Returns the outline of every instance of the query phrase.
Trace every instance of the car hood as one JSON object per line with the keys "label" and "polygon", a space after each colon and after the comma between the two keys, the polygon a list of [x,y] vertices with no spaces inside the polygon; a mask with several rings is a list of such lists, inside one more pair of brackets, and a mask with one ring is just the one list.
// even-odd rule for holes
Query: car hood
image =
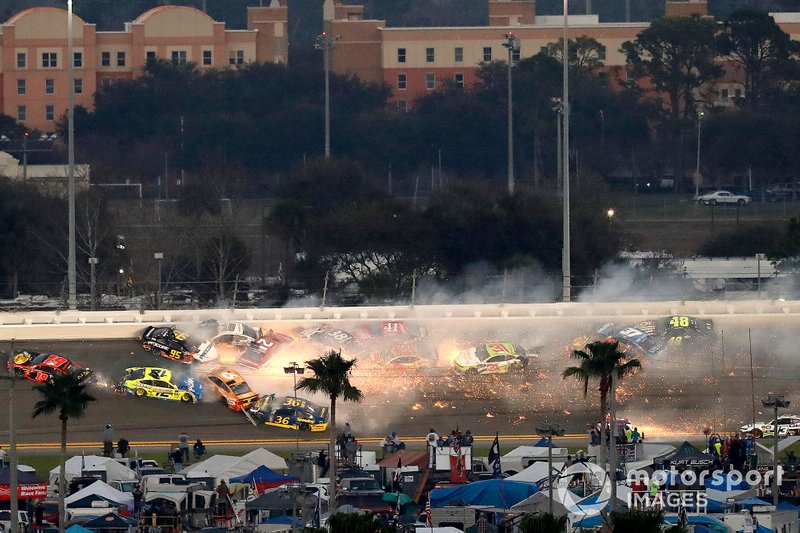
{"label": "car hood", "polygon": [[460,366],[468,367],[469,366],[478,366],[481,362],[476,354],[476,347],[471,347],[461,351],[455,359],[455,363]]}
{"label": "car hood", "polygon": [[217,350],[213,343],[210,341],[206,341],[199,346],[197,352],[193,353],[193,358],[198,361],[202,363],[217,360],[219,357]]}

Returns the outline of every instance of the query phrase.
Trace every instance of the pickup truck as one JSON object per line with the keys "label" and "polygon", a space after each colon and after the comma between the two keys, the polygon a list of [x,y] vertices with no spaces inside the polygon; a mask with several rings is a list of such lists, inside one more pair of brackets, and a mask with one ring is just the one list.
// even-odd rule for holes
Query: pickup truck
{"label": "pickup truck", "polygon": [[[0,531],[11,532],[11,512],[8,510],[0,510]],[[30,520],[27,511],[18,511],[18,519],[21,531],[26,532],[30,530]]]}

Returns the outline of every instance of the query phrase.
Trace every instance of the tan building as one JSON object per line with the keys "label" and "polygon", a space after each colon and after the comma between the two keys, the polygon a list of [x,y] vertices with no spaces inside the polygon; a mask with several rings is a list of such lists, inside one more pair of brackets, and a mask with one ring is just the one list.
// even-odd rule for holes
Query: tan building
{"label": "tan building", "polygon": [[[273,0],[270,6],[248,8],[248,29],[232,31],[199,10],[183,6],[161,6],[147,11],[118,31],[97,31],[94,24],[90,24],[73,14],[73,52],[75,104],[91,108],[95,90],[102,84],[121,78],[132,78],[140,73],[148,60],[158,58],[180,63],[193,62],[201,69],[226,68],[250,62],[285,62],[287,58],[287,8],[277,0]],[[67,11],[58,8],[36,7],[18,13],[0,26],[0,111],[16,119],[30,128],[45,131],[54,131],[54,123],[67,110]]]}
{"label": "tan building", "polygon": [[[563,16],[536,16],[534,0],[488,0],[488,26],[468,27],[388,28],[384,20],[363,20],[363,6],[341,4],[341,0],[325,0],[324,18],[326,31],[337,41],[332,58],[332,67],[335,72],[355,74],[368,81],[383,82],[392,88],[392,99],[402,110],[411,105],[415,99],[449,82],[470,87],[476,80],[481,64],[495,60],[508,60],[508,49],[503,46],[506,41],[504,34],[512,33],[517,39],[520,49],[513,54],[514,60],[534,56],[551,43],[557,42],[563,37]],[[649,22],[601,23],[597,14],[569,15],[569,35],[571,39],[582,36],[594,38],[603,46],[600,57],[612,80],[624,81],[627,77],[626,58],[620,51],[623,42],[635,39],[638,34],[649,26]],[[738,73],[729,71],[714,88],[713,101],[714,105],[732,105],[733,99],[744,94]],[[669,16],[708,15],[707,0],[667,0],[664,12]],[[794,40],[800,38],[800,13],[773,13],[775,20]]]}

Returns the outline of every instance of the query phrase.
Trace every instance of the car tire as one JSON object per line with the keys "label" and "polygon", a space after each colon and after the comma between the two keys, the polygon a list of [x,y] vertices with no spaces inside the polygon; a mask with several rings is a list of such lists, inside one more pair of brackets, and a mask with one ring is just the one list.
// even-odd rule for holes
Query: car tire
{"label": "car tire", "polygon": [[311,430],[311,426],[307,423],[303,422],[302,424],[301,422],[298,429],[301,431],[309,431]]}
{"label": "car tire", "polygon": [[146,391],[145,389],[137,388],[135,391],[135,395],[138,397],[145,397],[146,395]]}
{"label": "car tire", "polygon": [[708,204],[712,206],[716,206],[717,204],[717,200],[713,199],[712,198]]}
{"label": "car tire", "polygon": [[190,403],[194,402],[194,399],[190,393],[183,393],[180,398],[181,403]]}
{"label": "car tire", "polygon": [[746,204],[746,201],[744,199],[740,199],[737,201],[737,205],[742,206]]}
{"label": "car tire", "polygon": [[754,438],[758,439],[763,437],[763,432],[759,429],[754,429],[752,432]]}

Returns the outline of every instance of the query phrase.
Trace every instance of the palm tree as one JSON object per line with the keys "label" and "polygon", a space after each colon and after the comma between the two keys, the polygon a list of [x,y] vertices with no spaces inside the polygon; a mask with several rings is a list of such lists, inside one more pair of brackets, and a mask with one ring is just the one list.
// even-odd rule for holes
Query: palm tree
{"label": "palm tree", "polygon": [[[634,509],[624,512],[610,512],[611,529],[612,533],[658,533],[662,531],[662,525],[664,522],[664,511],[655,509],[641,510]],[[684,530],[678,527],[679,532]]]}
{"label": "palm tree", "polygon": [[[619,342],[596,341],[586,345],[586,350],[574,350],[571,356],[579,361],[579,365],[566,368],[562,374],[563,378],[573,377],[584,383],[584,398],[588,393],[589,382],[596,379],[599,381],[600,405],[600,420],[605,421],[607,410],[607,399],[612,383],[612,374],[616,374],[617,381],[636,372],[641,366],[640,360],[633,358],[628,360],[625,352],[619,349]],[[605,447],[602,441],[603,436],[601,433],[600,463],[605,465]],[[612,435],[612,439],[616,437]]]}
{"label": "palm tree", "polygon": [[304,378],[297,383],[297,389],[302,389],[314,393],[325,393],[330,399],[330,418],[328,430],[330,435],[330,468],[329,509],[331,514],[335,513],[336,462],[337,458],[335,445],[336,433],[336,400],[341,397],[345,401],[360,402],[363,397],[363,393],[350,383],[349,379],[352,369],[356,363],[356,359],[347,360],[342,357],[341,352],[331,350],[318,358],[307,362],[306,367],[314,373],[314,377]]}
{"label": "palm tree", "polygon": [[94,397],[86,391],[88,385],[85,381],[85,377],[79,378],[71,374],[57,375],[49,381],[34,387],[43,397],[35,403],[32,417],[36,417],[57,412],[61,423],[61,441],[58,498],[59,520],[59,533],[64,533],[65,527],[65,515],[64,502],[66,491],[66,474],[65,470],[67,435],[67,423],[70,418],[79,418],[83,416],[90,402],[97,401]]}
{"label": "palm tree", "polygon": [[523,533],[563,533],[567,531],[568,519],[567,515],[558,517],[548,513],[533,515],[527,515],[523,517],[520,523],[520,528]]}

